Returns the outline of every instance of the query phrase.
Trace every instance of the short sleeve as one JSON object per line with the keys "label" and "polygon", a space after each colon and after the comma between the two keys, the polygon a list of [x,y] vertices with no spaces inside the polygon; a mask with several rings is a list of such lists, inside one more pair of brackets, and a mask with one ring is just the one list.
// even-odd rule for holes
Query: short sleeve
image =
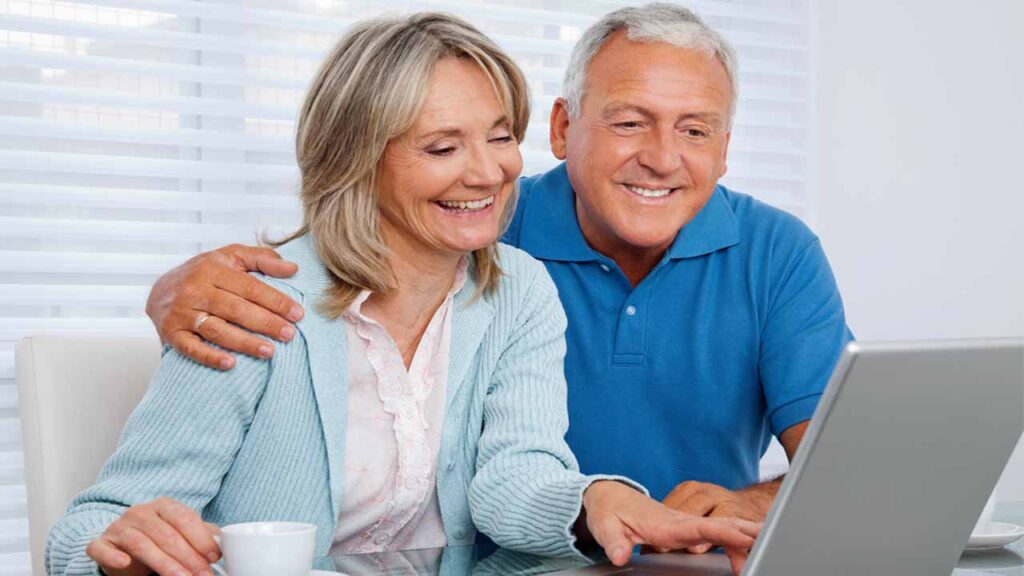
{"label": "short sleeve", "polygon": [[777,436],[790,427],[812,417],[841,351],[854,337],[847,326],[843,305],[833,273],[818,239],[815,238],[778,267],[770,282],[769,306],[761,336],[759,370],[767,406],[767,415],[772,432]]}

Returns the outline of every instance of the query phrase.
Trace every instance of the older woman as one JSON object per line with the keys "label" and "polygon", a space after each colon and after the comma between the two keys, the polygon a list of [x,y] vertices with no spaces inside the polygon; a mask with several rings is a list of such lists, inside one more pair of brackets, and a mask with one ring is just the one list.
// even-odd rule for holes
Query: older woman
{"label": "older woman", "polygon": [[515,181],[522,164],[518,146],[529,117],[527,89],[521,72],[490,40],[462,21],[433,13],[360,24],[339,43],[313,81],[298,123],[297,153],[302,175],[303,226],[280,250],[300,266],[300,273],[289,280],[266,280],[315,311],[298,323],[299,335],[267,361],[239,355],[236,369],[226,373],[205,368],[171,351],[166,354],[149,392],[126,425],[120,445],[93,486],[78,496],[49,537],[46,560],[50,574],[168,575],[206,574],[219,553],[212,536],[218,523],[288,519],[318,525],[318,552],[352,553],[470,544],[477,528],[505,547],[549,555],[573,555],[577,532],[588,533],[621,565],[636,542],[666,549],[708,542],[730,546],[738,556],[751,545],[758,526],[744,522],[693,518],[664,508],[621,479],[581,475],[563,439],[567,424],[563,365],[565,319],[554,287],[541,265],[517,250],[495,244],[516,195]]}

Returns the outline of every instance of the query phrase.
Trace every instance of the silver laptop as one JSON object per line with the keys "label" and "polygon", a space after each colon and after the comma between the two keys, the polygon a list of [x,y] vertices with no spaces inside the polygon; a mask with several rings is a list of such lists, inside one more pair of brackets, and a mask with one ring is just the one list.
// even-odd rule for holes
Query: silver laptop
{"label": "silver laptop", "polygon": [[[1024,340],[966,340],[901,343],[852,343],[844,350],[743,572],[747,576],[930,576],[951,574],[980,513],[1024,429]],[[566,571],[559,574],[728,576],[732,572],[724,554],[689,555],[678,553],[640,556],[624,569],[606,565]]]}

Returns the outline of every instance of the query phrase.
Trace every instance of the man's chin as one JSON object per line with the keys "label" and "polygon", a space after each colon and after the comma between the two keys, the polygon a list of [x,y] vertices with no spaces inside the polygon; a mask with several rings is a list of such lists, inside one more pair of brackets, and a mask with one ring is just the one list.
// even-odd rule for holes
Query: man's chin
{"label": "man's chin", "polygon": [[618,239],[621,243],[639,251],[665,250],[671,245],[677,234],[680,227],[674,228],[667,226],[659,226],[656,232],[652,232],[649,227],[645,229],[640,227],[623,230],[619,230]]}

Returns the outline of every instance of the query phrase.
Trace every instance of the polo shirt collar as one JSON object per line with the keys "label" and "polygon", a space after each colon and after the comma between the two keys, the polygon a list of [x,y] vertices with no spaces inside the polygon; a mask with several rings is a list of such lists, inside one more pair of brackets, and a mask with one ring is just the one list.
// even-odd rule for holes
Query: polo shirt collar
{"label": "polo shirt collar", "polygon": [[677,259],[699,257],[738,244],[740,240],[739,228],[733,210],[725,196],[725,189],[718,185],[703,209],[687,224],[680,230],[666,254],[666,258]]}
{"label": "polo shirt collar", "polygon": [[[598,261],[604,258],[589,246],[580,228],[575,209],[575,195],[568,178],[566,166],[564,162],[531,183],[535,188],[523,215],[523,224],[519,246],[537,259],[563,261]],[[677,235],[666,254],[666,258],[678,259],[702,256],[740,243],[740,235],[735,215],[725,196],[725,188],[717,186],[705,207]]]}
{"label": "polo shirt collar", "polygon": [[535,189],[530,196],[528,205],[524,206],[523,222],[519,246],[536,258],[544,260],[569,261],[595,261],[603,258],[586,241],[580,228],[575,209],[575,194],[570,184],[564,162],[538,178],[532,185]]}

